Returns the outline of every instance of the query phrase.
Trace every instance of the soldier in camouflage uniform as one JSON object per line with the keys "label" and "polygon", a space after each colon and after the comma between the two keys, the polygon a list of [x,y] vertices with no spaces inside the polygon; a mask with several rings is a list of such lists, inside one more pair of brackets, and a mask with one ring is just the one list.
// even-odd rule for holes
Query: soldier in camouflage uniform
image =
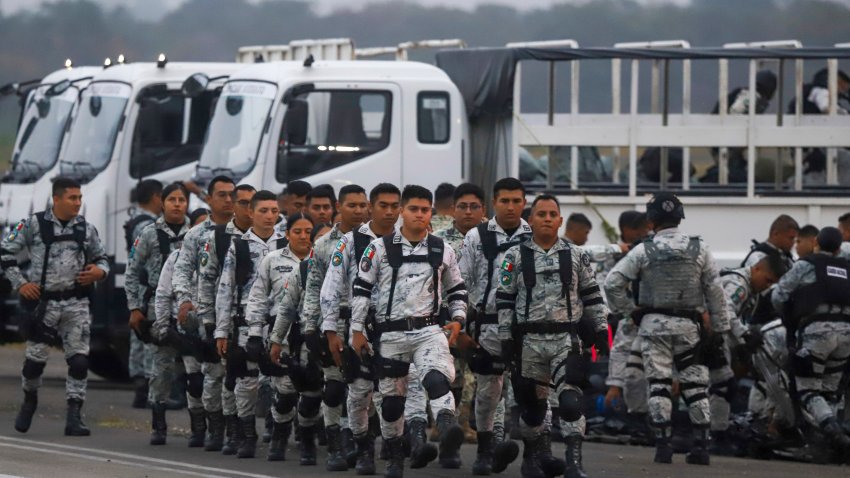
{"label": "soldier in camouflage uniform", "polygon": [[[710,411],[707,393],[708,371],[700,356],[700,342],[710,331],[722,334],[730,329],[723,291],[720,287],[718,273],[712,256],[700,238],[687,236],[677,229],[684,216],[684,208],[678,198],[669,192],[655,194],[647,205],[648,220],[653,223],[656,234],[632,249],[626,257],[617,264],[606,279],[605,290],[612,312],[630,317],[639,324],[644,371],[650,386],[649,403],[650,418],[656,434],[656,463],[672,463],[671,428],[673,369],[677,371],[683,397],[688,406],[695,435],[694,445],[687,456],[687,463],[709,465]],[[640,278],[639,296],[636,303],[628,294],[629,284]],[[710,326],[705,314],[706,306],[710,317]]]}
{"label": "soldier in camouflage uniform", "polygon": [[[287,218],[286,237],[289,245],[271,252],[260,262],[258,276],[251,289],[245,313],[249,338],[258,337],[265,342],[269,340],[269,327],[273,325],[293,271],[307,258],[311,247],[310,239],[313,228],[312,219],[300,212]],[[270,376],[270,381],[275,393],[275,404],[271,409],[273,420],[273,426],[268,457],[268,461],[281,461],[285,459],[285,447],[292,429],[293,409],[298,400],[297,391],[285,369],[271,366],[265,358],[260,363],[261,372]],[[302,353],[295,354],[287,348],[286,355],[295,358],[306,366],[307,362],[306,349],[299,343],[295,343]],[[275,365],[279,364],[282,350],[270,355]],[[305,392],[320,398],[320,386],[318,390]],[[308,424],[311,417],[302,417],[299,423]],[[279,340],[271,343],[282,344]]]}
{"label": "soldier in camouflage uniform", "polygon": [[850,452],[850,440],[836,417],[836,411],[842,401],[839,387],[850,353],[850,261],[837,256],[842,240],[840,231],[833,227],[824,227],[818,234],[819,251],[797,262],[791,270],[785,274],[774,289],[771,297],[774,308],[784,312],[783,321],[786,325],[789,343],[795,350],[789,351],[799,402],[808,414],[807,419],[813,425],[820,428],[829,440],[831,445],[844,453]]}
{"label": "soldier in camouflage uniform", "polygon": [[[138,183],[132,194],[139,207],[128,210],[130,217],[124,225],[127,257],[136,239],[147,225],[153,224],[162,211],[162,199],[161,194],[163,187],[162,182],[152,179],[146,179]],[[130,347],[128,361],[128,369],[130,377],[134,381],[135,395],[132,404],[133,408],[148,408],[148,381],[151,375],[153,357],[149,347],[139,339],[135,332],[130,330]]]}
{"label": "soldier in camouflage uniform", "polygon": [[[374,350],[381,397],[381,430],[390,454],[385,476],[399,478],[403,475],[404,453],[402,442],[403,418],[409,371],[412,362],[430,401],[430,406],[440,433],[440,465],[446,468],[457,468],[461,465],[458,451],[464,439],[463,431],[457,424],[454,400],[450,387],[455,371],[449,347],[456,339],[466,315],[466,290],[452,249],[427,231],[431,213],[432,197],[430,191],[420,186],[408,185],[402,194],[402,211],[403,225],[399,231],[372,242],[361,259],[352,299],[351,346],[360,357],[369,350],[369,339]],[[438,324],[442,290],[446,291],[450,321],[443,327],[449,334],[448,340]],[[376,306],[375,324],[368,340],[364,332],[372,303]],[[373,290],[378,287],[377,301],[373,301]]]}
{"label": "soldier in camouflage uniform", "polygon": [[494,439],[494,428],[504,429],[504,402],[502,398],[505,372],[498,330],[498,319],[496,305],[496,294],[500,274],[499,267],[507,250],[531,237],[531,228],[520,216],[526,204],[524,187],[516,178],[505,178],[496,182],[493,189],[493,204],[495,216],[486,223],[478,224],[467,232],[460,252],[459,267],[470,292],[470,303],[475,307],[468,323],[468,331],[480,346],[470,359],[469,365],[475,376],[477,387],[475,394],[475,405],[478,451],[473,468],[473,474],[489,474],[492,470],[499,474],[518,454],[518,446],[503,436]]}
{"label": "soldier in camouflage uniform", "polygon": [[[340,214],[340,222],[336,224],[330,232],[316,241],[310,259],[311,263],[306,282],[302,315],[304,339],[307,347],[318,360],[322,368],[325,382],[324,386],[322,411],[325,427],[334,427],[347,428],[347,420],[342,420],[343,404],[346,399],[346,387],[342,372],[332,356],[330,350],[339,351],[343,348],[342,339],[335,335],[322,336],[320,332],[320,326],[322,321],[321,292],[325,278],[338,244],[343,235],[359,227],[368,218],[368,208],[364,208],[360,202],[348,204],[345,201],[347,194],[343,195],[341,190],[341,202],[337,204]],[[316,196],[311,205],[323,204],[325,200],[324,196]],[[336,456],[332,468],[341,467]],[[338,329],[344,330],[344,324],[339,324]]]}
{"label": "soldier in camouflage uniform", "polygon": [[434,232],[447,229],[453,225],[455,219],[454,214],[454,194],[456,190],[455,186],[449,183],[441,183],[434,191],[434,209],[430,224],[430,231]]}
{"label": "soldier in camouflage uniform", "polygon": [[727,314],[730,320],[730,331],[723,336],[714,353],[709,352],[707,358],[710,380],[709,397],[711,420],[712,453],[723,455],[734,455],[735,450],[726,433],[728,428],[732,401],[738,388],[731,365],[732,361],[731,348],[737,345],[744,345],[752,352],[757,352],[761,340],[760,325],[746,325],[756,308],[759,294],[777,282],[785,271],[785,265],[777,255],[768,255],[751,267],[727,270],[720,273],[721,284],[726,298]]}
{"label": "soldier in camouflage uniform", "polygon": [[[276,195],[269,191],[257,191],[250,201],[252,227],[239,238],[233,240],[229,248],[224,262],[215,297],[216,328],[214,334],[218,354],[230,362],[227,373],[231,383],[235,379],[234,392],[239,422],[243,439],[236,454],[240,458],[254,458],[257,439],[255,411],[260,383],[258,363],[266,353],[262,337],[248,336],[248,325],[245,319],[245,308],[252,286],[258,275],[260,263],[269,252],[284,247],[285,239],[274,228],[279,213]],[[204,299],[199,296],[199,303],[203,305]],[[203,265],[202,274],[206,273]]]}
{"label": "soldier in camouflage uniform", "polygon": [[[479,186],[469,183],[463,183],[454,190],[454,221],[447,228],[435,230],[434,235],[443,239],[457,253],[459,263],[461,258],[463,241],[467,232],[482,222],[484,214],[484,192]],[[459,414],[458,420],[465,433],[467,443],[477,443],[476,433],[469,425],[471,403],[474,398],[475,384],[475,379],[465,360],[455,353],[454,348],[456,377],[452,384],[452,388]],[[497,425],[503,427],[504,407],[502,404],[502,422]],[[500,437],[504,435],[504,430],[501,430]]]}
{"label": "soldier in camouflage uniform", "polygon": [[[29,430],[37,405],[38,390],[51,345],[62,345],[68,368],[65,393],[68,406],[64,435],[86,436],[91,433],[82,421],[81,410],[86,393],[91,316],[89,310],[89,294],[94,283],[105,278],[109,270],[109,263],[102,243],[95,228],[79,215],[82,199],[79,183],[74,180],[60,177],[54,180],[52,189],[53,209],[35,214],[17,224],[0,245],[0,260],[6,276],[21,297],[34,311],[25,324],[29,330],[22,373],[22,386],[25,398],[15,422],[16,430],[23,433]],[[31,260],[31,269],[25,273],[20,268],[16,258],[23,253]]]}
{"label": "soldier in camouflage uniform", "polygon": [[[400,192],[396,186],[384,182],[372,189],[368,203],[364,190],[358,186],[347,186],[340,191],[341,211],[344,215],[346,210],[352,204],[363,206],[371,205],[371,221],[342,236],[336,246],[321,290],[320,299],[323,318],[321,328],[328,340],[331,353],[337,365],[342,365],[340,333],[347,337],[353,280],[357,275],[360,260],[369,243],[376,239],[392,232],[398,219],[400,203]],[[356,444],[355,457],[355,468],[359,474],[374,474],[374,437],[369,434],[369,416],[370,404],[373,400],[379,407],[380,395],[374,393],[374,376],[363,364],[355,364],[351,362],[345,364],[350,368],[346,376],[349,389],[346,403],[348,410],[350,431]],[[408,387],[416,397],[405,404],[405,414],[410,425],[412,462],[417,468],[436,458],[436,450],[432,446],[430,460],[425,460],[421,452],[424,442],[424,431],[427,421],[424,393],[418,380],[410,380]],[[330,439],[332,435],[329,427],[329,454],[340,452]],[[329,457],[329,469],[333,460]],[[340,457],[333,459],[338,462]]]}
{"label": "soldier in camouflage uniform", "polygon": [[555,383],[562,434],[567,444],[565,477],[586,477],[582,467],[581,445],[586,421],[582,413],[583,349],[592,344],[581,344],[578,334],[578,325],[584,316],[593,325],[594,343],[600,353],[608,354],[606,310],[589,256],[578,248],[558,238],[558,230],[563,223],[558,202],[554,196],[543,194],[534,199],[530,219],[534,234],[532,238],[507,250],[500,267],[496,300],[499,318],[498,331],[503,359],[513,371],[514,396],[521,409],[521,425],[524,444],[522,475],[527,478],[547,476],[539,460],[551,383]]}
{"label": "soldier in camouflage uniform", "polygon": [[791,401],[789,385],[790,380],[784,367],[788,359],[788,349],[786,341],[786,330],[780,318],[760,327],[761,343],[753,356],[753,364],[758,373],[754,384],[750,390],[748,409],[753,415],[754,428],[759,429],[763,432],[771,423],[787,429],[794,426],[795,419],[793,405]]}
{"label": "soldier in camouflage uniform", "polygon": [[[139,334],[139,338],[150,345],[154,363],[150,381],[149,401],[152,409],[152,426],[151,445],[165,445],[167,428],[165,426],[165,401],[171,388],[176,355],[171,347],[159,347],[152,338],[150,332],[151,326],[156,319],[154,304],[155,294],[161,270],[171,251],[180,248],[181,242],[189,228],[186,212],[188,205],[188,191],[180,184],[174,183],[163,189],[163,215],[158,218],[155,223],[146,227],[135,241],[129,255],[126,277],[125,289],[130,316],[129,327]],[[206,426],[203,407],[189,409],[193,430],[200,430],[200,445],[196,436],[193,446],[202,446]],[[164,373],[166,369],[172,373]]]}

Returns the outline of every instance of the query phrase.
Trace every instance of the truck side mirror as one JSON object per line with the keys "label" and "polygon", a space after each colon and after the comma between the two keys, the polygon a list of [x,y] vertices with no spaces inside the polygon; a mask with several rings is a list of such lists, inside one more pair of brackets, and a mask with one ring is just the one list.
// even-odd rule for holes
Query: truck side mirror
{"label": "truck side mirror", "polygon": [[195,73],[187,78],[183,83],[181,89],[182,94],[189,98],[194,98],[201,95],[205,91],[210,82],[210,78],[204,73]]}
{"label": "truck side mirror", "polygon": [[304,99],[294,98],[289,101],[284,120],[284,128],[285,138],[287,145],[303,146],[307,140],[307,127],[309,107],[308,102]]}

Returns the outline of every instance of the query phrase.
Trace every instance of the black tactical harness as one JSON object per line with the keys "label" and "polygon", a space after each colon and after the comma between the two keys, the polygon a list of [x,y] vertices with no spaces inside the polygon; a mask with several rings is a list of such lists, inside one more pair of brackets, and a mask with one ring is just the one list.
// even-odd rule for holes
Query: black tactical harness
{"label": "black tactical harness", "polygon": [[840,313],[816,313],[817,309],[821,306],[831,306],[839,309],[850,307],[850,261],[843,258],[824,254],[813,254],[801,260],[808,262],[814,266],[816,278],[815,282],[801,287],[795,291],[786,307],[787,311],[783,320],[791,336],[797,331],[801,331],[812,322],[821,321],[833,321],[850,322],[850,316]]}

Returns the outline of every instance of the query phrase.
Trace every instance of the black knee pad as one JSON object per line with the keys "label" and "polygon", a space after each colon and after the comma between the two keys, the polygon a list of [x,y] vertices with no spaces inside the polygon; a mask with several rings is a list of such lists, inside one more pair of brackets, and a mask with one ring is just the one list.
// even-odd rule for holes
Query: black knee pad
{"label": "black knee pad", "polygon": [[331,407],[336,407],[341,405],[345,399],[347,389],[344,383],[334,380],[330,380],[326,382],[322,398],[326,406]]}
{"label": "black knee pad", "polygon": [[734,377],[723,382],[709,386],[709,394],[720,397],[731,403],[736,393],[737,383]]}
{"label": "black knee pad", "polygon": [[547,401],[538,399],[534,403],[521,407],[521,418],[529,427],[536,427],[542,425],[545,419],[547,411]]}
{"label": "black knee pad", "polygon": [[189,395],[195,398],[201,398],[203,391],[203,374],[199,372],[194,373],[190,373],[186,375],[187,391]]}
{"label": "black knee pad", "polygon": [[68,369],[68,375],[75,379],[82,380],[87,378],[87,374],[89,365],[88,355],[76,354],[67,359]]}
{"label": "black knee pad", "polygon": [[298,407],[298,412],[301,416],[306,417],[313,417],[319,414],[322,400],[321,397],[307,396],[302,396],[299,402]]}
{"label": "black knee pad", "polygon": [[383,398],[381,409],[382,418],[387,422],[394,422],[401,418],[404,414],[405,402],[406,401],[405,397],[399,396],[388,396]]}
{"label": "black knee pad", "polygon": [[582,393],[574,390],[563,390],[558,397],[558,411],[562,419],[568,422],[573,422],[581,418],[582,414]]}
{"label": "black knee pad", "polygon": [[22,372],[23,377],[27,379],[35,379],[41,376],[46,365],[46,362],[36,362],[29,359],[25,359],[23,367]]}
{"label": "black knee pad", "polygon": [[422,382],[423,387],[426,391],[429,399],[435,399],[443,396],[451,392],[451,385],[447,377],[443,374],[435,370],[430,370],[425,376]]}
{"label": "black knee pad", "polygon": [[277,396],[274,405],[276,411],[281,414],[286,414],[293,410],[298,403],[298,394],[277,394]]}

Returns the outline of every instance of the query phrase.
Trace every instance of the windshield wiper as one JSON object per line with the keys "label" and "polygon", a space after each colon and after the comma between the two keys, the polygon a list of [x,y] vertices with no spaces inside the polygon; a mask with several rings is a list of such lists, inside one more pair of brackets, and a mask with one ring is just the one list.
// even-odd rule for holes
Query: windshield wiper
{"label": "windshield wiper", "polygon": [[226,175],[231,177],[235,177],[235,173],[231,168],[225,167],[214,167],[206,166],[198,164],[196,167],[197,172],[203,170],[209,171],[211,177],[219,175]]}
{"label": "windshield wiper", "polygon": [[76,162],[72,161],[65,160],[61,160],[59,164],[69,165],[74,173],[83,178],[89,178],[82,170],[87,168],[89,173],[95,174],[96,170],[95,167],[87,163]]}

